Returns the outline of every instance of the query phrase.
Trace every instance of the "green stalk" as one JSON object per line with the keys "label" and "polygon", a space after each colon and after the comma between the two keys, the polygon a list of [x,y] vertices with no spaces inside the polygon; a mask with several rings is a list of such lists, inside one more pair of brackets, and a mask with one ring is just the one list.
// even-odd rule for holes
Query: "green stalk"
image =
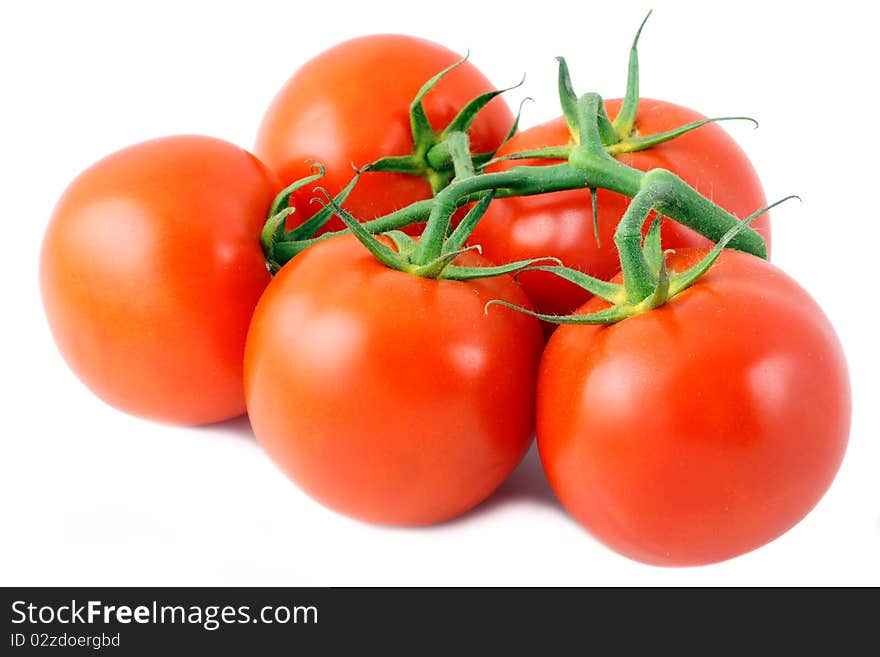
{"label": "green stalk", "polygon": [[[669,171],[655,170],[647,174],[631,168],[602,153],[591,153],[578,147],[568,162],[545,166],[518,166],[502,172],[482,174],[454,181],[434,198],[420,201],[398,211],[362,224],[367,231],[374,234],[402,228],[415,223],[429,221],[416,252],[422,251],[416,264],[426,265],[439,255],[454,211],[462,205],[478,201],[486,194],[496,190],[496,198],[526,196],[575,189],[603,188],[633,197],[642,189],[646,176],[663,179],[667,186],[668,200],[660,202],[656,209],[664,215],[716,241],[739,223],[739,219],[707,199]],[[273,259],[281,264],[306,248],[320,241],[350,231],[344,230],[293,243],[281,241],[275,242]],[[759,234],[750,228],[736,234],[728,246],[766,259],[766,245]],[[436,253],[433,258],[424,256],[430,253]]]}
{"label": "green stalk", "polygon": [[619,255],[627,299],[631,302],[639,302],[652,294],[657,285],[657,279],[654,275],[642,249],[642,226],[656,201],[655,188],[647,184],[633,198],[615,232],[614,239]]}

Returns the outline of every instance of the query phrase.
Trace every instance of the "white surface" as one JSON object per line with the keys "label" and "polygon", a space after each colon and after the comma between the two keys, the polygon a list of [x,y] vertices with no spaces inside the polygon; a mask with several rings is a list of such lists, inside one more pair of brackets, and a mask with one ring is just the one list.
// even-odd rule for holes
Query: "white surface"
{"label": "white surface", "polygon": [[465,3],[366,2],[345,4],[326,0],[320,3],[186,3],[4,2],[0,11],[2,231],[2,455],[0,459],[0,584],[179,585],[540,584],[563,585],[731,585],[880,584],[880,450],[877,393],[877,232],[875,36],[868,3],[802,4],[656,2],[642,41],[642,93],[692,106],[708,115],[749,114],[762,125],[725,124],[756,164],[770,200],[795,192],[805,199],[774,211],[774,260],[813,293],[837,327],[851,364],[855,408],[850,446],[838,479],[817,508],[791,532],[760,550],[720,565],[691,569],[655,569],[624,559],[591,540],[554,502],[534,453],[493,498],[461,519],[427,530],[390,530],[346,520],[311,502],[281,475],[260,451],[243,419],[205,429],[180,429],[148,423],[116,412],[91,395],[66,368],[49,337],[37,291],[37,253],[43,229],[57,197],[76,174],[101,156],[135,141],[171,133],[203,132],[251,147],[258,122],[271,97],[299,63],[331,44],[356,34],[394,31],[418,34],[472,54],[472,59],[498,86],[517,81],[525,70],[528,82],[510,97],[534,96],[523,123],[528,126],[557,115],[554,55],[567,55],[579,93],[592,88],[609,98],[623,93],[629,40],[648,6],[643,2]]}

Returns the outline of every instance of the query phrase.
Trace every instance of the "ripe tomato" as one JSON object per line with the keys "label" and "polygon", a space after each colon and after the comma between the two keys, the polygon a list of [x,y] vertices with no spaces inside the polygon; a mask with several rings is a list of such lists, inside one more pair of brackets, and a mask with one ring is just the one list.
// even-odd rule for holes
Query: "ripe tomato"
{"label": "ripe tomato", "polygon": [[[302,65],[278,93],[261,122],[254,152],[280,175],[285,184],[311,174],[309,160],[316,160],[326,166],[326,175],[319,183],[333,195],[343,189],[353,175],[352,166],[363,166],[383,157],[410,154],[414,149],[408,108],[424,82],[460,59],[459,55],[437,44],[410,36],[384,34],[355,38],[332,47]],[[431,196],[431,187],[420,177],[406,174],[373,172],[364,174],[344,205],[360,221],[370,220]],[[467,61],[444,77],[423,99],[426,114],[435,130],[442,130],[470,100],[494,88],[476,67]],[[492,151],[500,145],[515,119],[505,101],[499,97],[491,101],[477,116],[468,133],[474,152]],[[291,204],[298,210],[290,219],[297,225],[319,209],[309,201],[315,196],[311,185],[294,194]],[[324,231],[345,228],[336,216],[326,226]]]}
{"label": "ripe tomato", "polygon": [[[549,341],[541,366],[537,396],[537,429],[539,452],[551,485],[567,510],[598,539],[630,558],[652,564],[672,566],[707,564],[740,555],[776,538],[803,518],[827,490],[840,464],[848,438],[851,403],[846,363],[835,333],[819,307],[795,282],[766,261],[735,251],[726,251],[704,277],[661,307],[610,326],[560,326]],[[684,250],[669,258],[670,269],[679,271],[697,262],[705,250]],[[594,298],[578,312],[595,312],[606,303]]]}
{"label": "ripe tomato", "polygon": [[281,182],[251,154],[227,142],[203,136],[175,136],[145,142],[117,152],[97,162],[74,180],[57,203],[43,242],[40,273],[43,302],[53,335],[67,363],[92,391],[118,409],[147,418],[182,424],[210,423],[239,415],[245,411],[242,377],[244,342],[253,307],[270,279],[259,242],[260,229]]}
{"label": "ripe tomato", "polygon": [[[594,235],[592,208],[587,190],[565,191],[536,196],[494,200],[473,234],[470,242],[481,245],[487,258],[502,263],[537,257],[556,256],[568,266],[606,280],[619,270],[619,259],[613,240],[614,231],[629,202],[629,197],[600,188],[598,192],[599,246]],[[767,204],[759,179],[745,154],[719,124],[709,124],[673,140],[643,151],[619,155],[617,159],[643,172],[656,168],[667,168],[714,202],[742,219]],[[571,283],[546,272],[526,272],[517,277],[537,308],[547,314],[568,315],[589,298],[589,294]],[[706,118],[690,109],[662,101],[641,98],[635,128],[643,135],[659,133]],[[527,150],[569,143],[570,133],[562,117],[516,134],[499,152],[499,156]],[[662,231],[663,246],[671,249],[705,246],[711,243],[699,234],[673,221],[664,221]],[[554,160],[514,160],[497,163],[489,170],[505,170],[519,164],[551,164]],[[769,217],[765,214],[754,221],[752,227],[770,241]],[[606,101],[606,110],[612,119],[619,111],[621,99]]]}
{"label": "ripe tomato", "polygon": [[[255,435],[277,465],[310,496],[333,510],[365,521],[399,525],[422,525],[440,522],[458,515],[482,501],[504,481],[524,455],[533,435],[535,381],[544,339],[537,319],[516,313],[484,313],[486,302],[497,297],[522,305],[529,301],[510,276],[465,282],[422,278],[383,267],[351,234],[322,241],[296,257],[279,271],[257,306],[246,344],[245,383],[248,411]],[[469,267],[486,264],[478,255],[466,254],[456,262]]]}

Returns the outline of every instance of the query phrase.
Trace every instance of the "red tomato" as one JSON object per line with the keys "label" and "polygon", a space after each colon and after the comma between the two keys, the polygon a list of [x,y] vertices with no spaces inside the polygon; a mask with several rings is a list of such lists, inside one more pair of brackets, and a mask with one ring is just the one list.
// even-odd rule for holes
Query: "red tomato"
{"label": "red tomato", "polygon": [[[495,200],[474,231],[470,242],[481,245],[487,258],[501,263],[546,256],[557,256],[568,266],[606,280],[619,270],[619,259],[613,240],[614,230],[630,202],[627,196],[600,189],[598,195],[600,247],[594,235],[592,209],[588,190],[563,191],[537,196]],[[740,218],[744,218],[767,204],[759,179],[745,154],[719,124],[708,124],[681,137],[643,151],[620,155],[617,159],[643,172],[656,168],[668,169],[719,205]],[[547,314],[568,315],[590,297],[586,291],[554,275],[542,272],[526,272],[518,278],[538,309]],[[659,100],[641,99],[635,128],[642,135],[660,133],[706,117],[686,108]],[[499,155],[568,143],[571,135],[562,117],[519,133],[502,148]],[[709,245],[708,239],[673,221],[663,221],[663,247],[673,249]],[[505,170],[519,164],[551,164],[556,160],[516,160],[497,163],[492,170]],[[754,221],[752,227],[770,241],[769,217],[765,214]],[[621,99],[606,101],[607,113],[613,118],[619,110]]]}
{"label": "red tomato", "polygon": [[43,243],[40,274],[44,306],[54,338],[67,363],[92,391],[120,410],[148,418],[182,424],[208,423],[240,415],[245,410],[242,377],[244,343],[251,314],[261,293],[270,280],[259,242],[260,229],[280,183],[254,156],[227,142],[203,136],[177,136],[149,141],[121,150],[97,162],[72,182],[56,206]]}
{"label": "red tomato", "polygon": [[[421,278],[384,267],[351,235],[342,235],[313,246],[283,267],[259,301],[248,336],[245,360],[245,383],[248,411],[255,434],[274,462],[310,496],[333,510],[369,522],[399,525],[425,525],[453,518],[482,501],[504,481],[524,455],[533,435],[535,382],[543,341],[538,321],[518,313],[484,313],[485,303],[496,298],[527,305],[526,295],[509,276],[465,282]],[[475,267],[486,263],[479,256],[464,254],[457,263]]]}
{"label": "red tomato", "polygon": [[[541,364],[537,396],[537,430],[539,450],[550,483],[566,509],[599,540],[632,559],[656,565],[685,566],[710,563],[740,555],[779,536],[805,516],[827,490],[840,465],[848,439],[851,404],[847,368],[837,337],[818,305],[796,283],[768,262],[737,251],[726,251],[705,277],[661,307],[610,326],[560,326],[550,339]],[[680,272],[705,254],[704,249],[681,251],[670,258],[669,265]],[[580,312],[592,312],[608,304],[594,298]]]}
{"label": "red tomato", "polygon": [[[345,187],[353,175],[352,166],[363,166],[383,157],[410,154],[414,149],[408,108],[422,85],[435,75],[460,59],[459,55],[435,43],[410,36],[382,34],[356,38],[337,45],[309,60],[291,77],[272,102],[260,126],[254,152],[288,183],[311,174],[309,160],[316,160],[326,166],[326,176],[318,183],[334,195]],[[419,176],[376,172],[364,174],[344,206],[360,221],[373,219],[432,196],[429,184]],[[494,88],[476,67],[467,62],[447,74],[424,98],[425,111],[435,131],[443,129],[470,100]],[[514,120],[506,102],[499,96],[478,114],[468,133],[474,152],[493,151],[504,139]],[[293,195],[292,204],[298,210],[291,220],[297,225],[320,209],[309,202],[315,195],[311,184]],[[345,228],[336,216],[325,226],[325,231]]]}

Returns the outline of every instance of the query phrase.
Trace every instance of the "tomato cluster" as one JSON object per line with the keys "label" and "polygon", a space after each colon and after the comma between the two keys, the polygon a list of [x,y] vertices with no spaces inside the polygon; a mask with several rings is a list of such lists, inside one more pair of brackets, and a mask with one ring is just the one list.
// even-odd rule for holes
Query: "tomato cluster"
{"label": "tomato cluster", "polygon": [[[311,497],[339,513],[380,524],[420,525],[447,521],[485,500],[514,470],[536,434],[541,459],[554,492],[573,517],[604,543],[635,560],[662,565],[697,565],[734,557],[771,540],[799,521],[828,489],[843,457],[849,431],[850,391],[843,353],[827,318],[802,288],[763,258],[770,230],[762,187],[749,160],[723,129],[711,123],[644,147],[642,136],[665,133],[706,118],[669,102],[632,99],[593,102],[563,103],[565,117],[518,133],[512,111],[476,67],[440,45],[408,36],[375,35],[338,44],[304,64],[281,90],[264,116],[253,155],[229,143],[202,136],[168,137],[132,146],[103,159],[80,175],[61,196],[45,234],[40,271],[44,307],[57,345],[72,369],[98,396],[125,412],[164,422],[201,425],[248,413],[255,435],[272,460]],[[662,211],[646,233],[622,229],[647,193],[646,210]],[[750,228],[737,222],[753,211],[752,253],[719,248]],[[584,156],[608,173],[594,185],[594,164],[577,169]],[[563,324],[545,341],[540,319]],[[309,202],[324,193],[325,209]]]}

